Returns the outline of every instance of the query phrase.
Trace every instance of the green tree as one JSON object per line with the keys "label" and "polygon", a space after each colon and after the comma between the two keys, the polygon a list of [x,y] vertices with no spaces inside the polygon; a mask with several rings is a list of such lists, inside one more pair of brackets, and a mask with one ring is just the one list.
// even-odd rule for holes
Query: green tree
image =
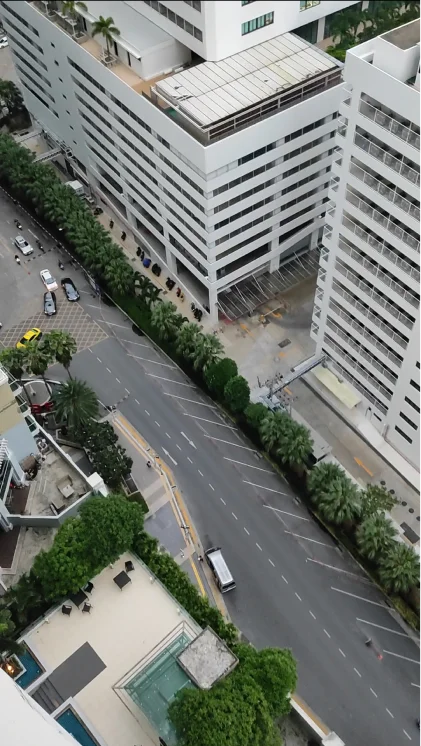
{"label": "green tree", "polygon": [[267,410],[266,417],[262,421],[259,430],[260,437],[263,445],[268,452],[276,451],[279,446],[281,440],[288,432],[291,419],[285,412],[281,411],[272,412]]}
{"label": "green tree", "polygon": [[358,547],[362,555],[366,556],[370,560],[378,560],[381,555],[389,550],[393,545],[397,533],[391,521],[382,513],[374,513],[365,518],[358,527],[356,533],[356,538]]}
{"label": "green tree", "polygon": [[25,110],[25,106],[23,100],[22,95],[18,87],[12,81],[4,80],[0,80],[0,110],[3,106],[8,108],[9,115],[13,116]]}
{"label": "green tree", "polygon": [[331,523],[339,525],[344,524],[352,524],[360,514],[361,505],[359,492],[354,484],[348,479],[338,479],[331,483],[328,490],[313,496],[313,499],[324,518]]}
{"label": "green tree", "polygon": [[250,426],[255,430],[259,432],[263,422],[266,418],[268,414],[267,408],[261,403],[250,403],[246,408],[244,412],[247,421]]}
{"label": "green tree", "polygon": [[7,604],[13,611],[13,616],[22,627],[27,626],[28,622],[28,617],[31,610],[36,609],[42,605],[43,597],[34,575],[30,573],[21,576],[18,582],[7,591],[6,598],[4,599]]}
{"label": "green tree", "polygon": [[175,304],[171,302],[166,302],[156,301],[151,308],[151,325],[156,329],[158,337],[162,340],[174,340],[182,322],[182,316],[177,312],[177,308]]}
{"label": "green tree", "polygon": [[47,370],[53,360],[47,348],[43,347],[41,343],[36,340],[28,342],[23,351],[23,364],[26,371],[36,376],[41,376],[43,379]]}
{"label": "green tree", "polygon": [[310,472],[307,479],[307,484],[309,492],[315,499],[319,496],[329,491],[332,484],[347,478],[343,469],[337,463],[321,462],[314,467]]}
{"label": "green tree", "polygon": [[65,422],[70,429],[77,430],[90,421],[98,416],[99,408],[98,401],[95,392],[90,388],[86,382],[77,379],[73,379],[59,386],[53,395],[56,419],[61,422]]}
{"label": "green tree", "polygon": [[56,330],[52,330],[43,337],[42,342],[42,348],[47,350],[49,357],[54,359],[64,367],[70,379],[72,378],[69,370],[72,359],[77,350],[77,346],[76,341],[72,335],[66,331]]}
{"label": "green tree", "polygon": [[290,418],[289,425],[281,436],[277,450],[277,455],[281,458],[282,462],[291,467],[302,467],[307,463],[313,447],[313,442],[311,438],[309,430],[304,426]]}
{"label": "green tree", "polygon": [[6,348],[0,351],[0,363],[4,365],[7,368],[11,375],[17,379],[21,379],[24,372],[24,354],[23,350],[15,348]]}
{"label": "green tree", "polygon": [[236,646],[236,652],[240,661],[238,672],[239,676],[248,675],[262,688],[272,718],[277,718],[287,715],[291,710],[290,697],[297,687],[297,667],[296,662],[290,650],[275,648],[265,648],[259,651],[249,645],[240,644]]}
{"label": "green tree", "polygon": [[222,400],[224,396],[224,390],[226,385],[230,379],[238,375],[238,368],[236,362],[229,358],[224,358],[217,361],[207,367],[204,372],[204,379],[206,384],[210,390],[218,399]]}
{"label": "green tree", "polygon": [[116,561],[122,554],[133,546],[135,539],[143,530],[144,516],[139,504],[128,501],[125,496],[118,494],[113,494],[106,497],[93,497],[82,505],[80,512],[81,528],[80,532],[81,540],[85,545],[85,551],[91,565],[98,573],[107,565]]}
{"label": "green tree", "polygon": [[101,14],[98,20],[93,24],[91,33],[93,38],[94,37],[99,34],[102,35],[106,42],[107,54],[108,58],[110,55],[110,45],[113,41],[113,37],[120,36],[120,32],[118,28],[114,25],[114,21],[112,17],[104,18]]}
{"label": "green tree", "polygon": [[379,557],[378,574],[381,582],[387,591],[397,593],[406,593],[419,586],[420,578],[420,559],[413,549],[405,544],[396,542],[387,552]]}
{"label": "green tree", "polygon": [[132,268],[126,262],[123,252],[120,250],[121,255],[117,254],[112,244],[108,250],[108,254],[101,272],[104,279],[111,294],[119,296],[126,294],[132,294],[134,290],[134,277]]}
{"label": "green tree", "polygon": [[33,567],[34,574],[40,582],[45,598],[52,601],[57,601],[71,593],[75,592],[86,584],[92,575],[93,569],[86,554],[86,549],[79,518],[69,518],[62,524],[57,533],[53,545],[49,551],[42,551],[36,556]]}
{"label": "green tree", "polygon": [[193,322],[188,323],[184,323],[177,332],[176,343],[176,352],[188,360],[192,360],[196,347],[200,344],[200,340],[202,336],[201,331],[201,327]]}
{"label": "green tree", "polygon": [[144,305],[151,307],[158,299],[162,290],[153,284],[154,283],[146,276],[136,271],[134,274],[134,279],[135,287],[139,292],[139,297]]}
{"label": "green tree", "polygon": [[222,343],[219,338],[212,334],[201,334],[197,346],[191,356],[193,366],[195,370],[201,370],[205,371],[208,367],[216,363],[224,352],[224,349]]}
{"label": "green tree", "polygon": [[15,654],[21,652],[22,646],[15,640],[15,625],[12,620],[10,610],[4,607],[0,608],[0,658],[4,658],[6,654]]}
{"label": "green tree", "polygon": [[396,498],[387,490],[383,486],[368,484],[366,490],[361,493],[362,513],[363,518],[382,512],[390,512],[397,503]]}
{"label": "green tree", "polygon": [[112,488],[120,488],[123,479],[127,477],[130,473],[133,463],[132,459],[128,457],[124,448],[118,444],[99,450],[92,450],[89,454],[90,461],[95,471],[99,473],[106,485]]}
{"label": "green tree", "polygon": [[225,387],[224,392],[225,400],[230,410],[235,413],[243,413],[250,402],[250,388],[248,382],[243,376],[237,375],[229,380]]}

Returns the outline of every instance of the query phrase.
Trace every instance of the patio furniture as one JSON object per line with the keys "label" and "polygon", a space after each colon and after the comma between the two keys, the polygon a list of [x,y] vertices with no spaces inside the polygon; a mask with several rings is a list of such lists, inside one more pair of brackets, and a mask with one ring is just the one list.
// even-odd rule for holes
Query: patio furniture
{"label": "patio furniture", "polygon": [[85,592],[81,589],[79,591],[74,594],[70,595],[70,599],[78,608],[83,605],[82,604],[88,600],[88,598]]}
{"label": "patio furniture", "polygon": [[72,606],[65,604],[63,604],[62,607],[62,614],[70,616],[71,612],[72,612]]}
{"label": "patio furniture", "polygon": [[121,591],[127,584],[131,583],[131,579],[125,571],[121,571],[118,575],[113,578],[114,581]]}
{"label": "patio furniture", "polygon": [[82,612],[90,613],[92,606],[89,602],[85,602],[82,608]]}
{"label": "patio furniture", "polygon": [[125,570],[127,573],[130,572],[134,571],[134,569],[135,569],[132,561],[130,560],[129,560],[125,562]]}
{"label": "patio furniture", "polygon": [[90,580],[83,589],[83,591],[87,593],[91,593],[94,588],[94,585]]}
{"label": "patio furniture", "polygon": [[63,496],[63,497],[67,499],[71,498],[74,494],[75,490],[74,490],[72,478],[68,475],[67,474],[56,483],[56,485],[59,491]]}

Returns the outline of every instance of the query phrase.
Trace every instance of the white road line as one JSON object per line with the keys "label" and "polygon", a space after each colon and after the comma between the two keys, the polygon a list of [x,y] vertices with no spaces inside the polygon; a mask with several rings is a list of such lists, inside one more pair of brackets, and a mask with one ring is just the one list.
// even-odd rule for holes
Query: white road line
{"label": "white road line", "polygon": [[133,344],[133,345],[145,347],[150,349],[154,349],[149,345],[145,344],[131,341],[131,340],[122,339],[118,340],[121,342],[125,342],[129,344]]}
{"label": "white road line", "polygon": [[141,360],[147,362],[165,367],[172,369],[175,369],[175,366],[170,365],[155,361],[154,361],[137,356],[130,353],[126,353],[129,354],[127,355],[134,358],[135,359]]}
{"label": "white road line", "polygon": [[253,465],[247,464],[243,462],[237,461],[233,459],[224,456],[224,460],[231,462],[250,468],[258,470],[264,472],[272,474],[274,474],[274,472],[273,471],[264,469]]}
{"label": "white road line", "polygon": [[146,409],[144,410],[147,415],[150,416],[150,414]]}
{"label": "white road line", "polygon": [[181,452],[182,449],[181,448],[177,443],[176,446]]}
{"label": "white road line", "polygon": [[159,423],[156,421],[155,420],[155,424],[159,427],[161,427]]}
{"label": "white road line", "polygon": [[164,395],[169,396],[173,398],[179,399],[190,403],[193,403],[200,406],[204,406],[213,409],[217,409],[216,405],[211,405],[206,403],[194,400],[192,400],[176,395],[172,394],[168,392],[164,392]]}
{"label": "white road line", "polygon": [[310,610],[309,612],[312,617],[312,618],[316,620],[316,617],[312,611]]}
{"label": "white road line", "polygon": [[250,535],[250,533],[247,529],[247,528],[244,527],[244,531],[248,534],[246,535]]}
{"label": "white road line", "polygon": [[193,462],[190,457],[187,457],[188,461],[192,464],[193,464]]}
{"label": "white road line", "polygon": [[98,357],[97,356],[97,360],[102,364],[102,360]]}
{"label": "white road line", "polygon": [[269,509],[273,510],[273,511],[288,515],[302,520],[310,523],[310,519],[285,511],[278,509],[268,505],[264,505],[263,507]]}
{"label": "white road line", "polygon": [[324,632],[330,640],[331,636],[327,631],[326,629],[323,629]]}
{"label": "white road line", "polygon": [[182,431],[180,433],[188,442],[195,450],[196,448],[196,447],[193,441]]}
{"label": "white road line", "polygon": [[263,551],[261,546],[256,542],[256,547],[261,551]]}
{"label": "white road line", "polygon": [[411,683],[411,686],[413,686],[417,688],[421,688],[419,687],[421,686],[415,683]]}
{"label": "white road line", "polygon": [[400,636],[405,637],[408,639],[410,639],[408,635],[406,633],[397,631],[375,623],[365,620],[358,618],[357,617],[357,621],[373,626]]}
{"label": "white road line", "polygon": [[385,708],[387,713],[389,714],[392,719],[394,719],[394,716],[388,708]]}
{"label": "white road line", "polygon": [[187,416],[197,420],[204,421],[211,424],[227,428],[232,430],[236,430],[237,428],[218,422],[208,420],[191,414],[185,413],[182,414],[185,416]]}
{"label": "white road line", "polygon": [[202,472],[198,469],[198,472],[202,478],[204,476]]}
{"label": "white road line", "polygon": [[392,656],[400,658],[416,664],[416,665],[420,665],[420,661],[418,660],[412,659],[408,657],[399,654],[383,649],[383,653],[392,655]]}
{"label": "white road line", "polygon": [[287,585],[288,583],[288,581],[283,575],[281,576],[283,580]]}
{"label": "white road line", "polygon": [[173,463],[176,467],[178,465],[174,458],[173,458],[165,448],[162,448],[162,449],[164,453]]}
{"label": "white road line", "polygon": [[269,563],[274,567],[275,567],[275,565],[271,559],[268,559]]}
{"label": "white road line", "polygon": [[257,487],[257,488],[269,491],[273,493],[279,494],[285,496],[290,496],[286,493],[280,492],[280,491],[265,487],[262,486],[251,482],[246,480],[243,480],[244,483]]}
{"label": "white road line", "polygon": [[211,483],[209,483],[209,487],[210,487],[212,491],[215,491],[215,489]]}
{"label": "white road line", "polygon": [[335,587],[331,587],[331,590],[353,597],[359,600],[361,600],[373,605],[379,606],[388,610],[389,607],[385,604],[373,601],[352,593],[339,589]]}
{"label": "white road line", "polygon": [[339,651],[344,658],[346,658],[346,654],[341,650],[343,649],[338,648]]}
{"label": "white road line", "polygon": [[232,514],[235,520],[238,520],[237,515],[236,517],[235,513],[232,512]]}
{"label": "white road line", "polygon": [[327,547],[328,548],[332,548],[334,549],[335,547],[319,541],[306,537],[299,535],[288,530],[285,530],[284,532],[298,538]]}
{"label": "white road line", "polygon": [[147,376],[173,383],[177,385],[180,385],[185,387],[196,388],[194,385],[176,381],[163,377],[155,375],[150,373],[146,373]]}
{"label": "white road line", "polygon": [[[85,304],[86,308],[87,307],[93,308],[98,310],[100,307],[99,305],[89,304]],[[99,321],[101,321],[100,319]]]}
{"label": "white road line", "polygon": [[126,391],[129,396],[130,394],[130,392],[126,387],[125,390]]}
{"label": "white road line", "polygon": [[140,405],[140,402],[136,399],[135,398],[135,403],[138,403],[136,404]]}
{"label": "white road line", "polygon": [[112,326],[120,328],[124,328],[126,331],[128,328],[129,327],[109,322],[106,322],[106,321],[102,323],[104,323],[110,326]]}
{"label": "white road line", "polygon": [[226,504],[226,503],[223,498],[220,498],[220,500],[225,506]]}
{"label": "white road line", "polygon": [[336,567],[311,558],[306,558],[306,561],[309,561],[330,569],[332,569],[338,572],[342,572],[342,573],[350,575],[359,579],[362,577],[354,573]]}
{"label": "white road line", "polygon": [[80,293],[92,295],[92,292],[84,290],[79,290]]}
{"label": "white road line", "polygon": [[167,432],[165,433],[168,438],[171,439],[171,437]]}
{"label": "white road line", "polygon": [[373,695],[377,698],[378,698],[378,696],[376,692],[370,687],[370,690]]}
{"label": "white road line", "polygon": [[406,730],[403,729],[403,733],[405,734],[408,739],[409,740],[411,741],[412,739],[406,731]]}
{"label": "white road line", "polygon": [[107,366],[106,370],[110,373],[111,373],[111,371]]}
{"label": "white road line", "polygon": [[116,376],[116,380],[120,385],[121,382]]}
{"label": "white road line", "polygon": [[354,670],[361,679],[361,674],[354,666]]}
{"label": "white road line", "polygon": [[298,593],[296,592],[295,591],[295,595],[300,602],[302,601],[302,600]]}
{"label": "white road line", "polygon": [[37,235],[34,233],[33,232],[31,229],[28,229],[28,233],[29,233],[36,238],[37,238]]}
{"label": "white road line", "polygon": [[243,449],[248,450],[254,453],[258,453],[256,450],[233,442],[224,440],[205,434],[205,436],[203,437],[221,442],[225,444],[231,445],[235,447],[238,447]]}

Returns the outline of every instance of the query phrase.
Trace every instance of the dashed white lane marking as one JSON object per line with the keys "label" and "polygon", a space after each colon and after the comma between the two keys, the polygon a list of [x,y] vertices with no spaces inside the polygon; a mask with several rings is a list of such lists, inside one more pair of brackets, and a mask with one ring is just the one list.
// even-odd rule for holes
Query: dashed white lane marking
{"label": "dashed white lane marking", "polygon": [[171,437],[166,431],[165,435],[166,433],[166,438],[167,436],[170,440],[171,438]]}
{"label": "dashed white lane marking", "polygon": [[302,601],[302,600],[298,593],[296,592],[295,591],[295,595],[300,602]]}
{"label": "dashed white lane marking", "polygon": [[354,666],[354,670],[361,679],[361,674]]}
{"label": "dashed white lane marking", "polygon": [[271,559],[268,559],[269,563],[274,567],[275,567],[275,565]]}
{"label": "dashed white lane marking", "polygon": [[204,476],[202,472],[198,469],[198,472],[202,478]]}
{"label": "dashed white lane marking", "polygon": [[172,462],[175,466],[178,466],[178,464],[176,461],[169,453],[165,448],[162,448],[162,449],[164,453]]}
{"label": "dashed white lane marking", "polygon": [[326,629],[323,629],[324,632],[329,639],[331,638],[331,636],[327,631]]}
{"label": "dashed white lane marking", "polygon": [[397,631],[375,623],[365,620],[358,618],[356,620],[362,623],[369,624],[367,625],[373,626],[400,636],[406,637],[406,638],[410,639],[408,635],[406,633]]}
{"label": "dashed white lane marking", "polygon": [[163,377],[149,373],[146,373],[147,376],[173,383],[177,385],[183,386],[185,387],[196,388],[194,385],[176,381]]}
{"label": "dashed white lane marking", "polygon": [[126,387],[125,390],[126,391],[129,396],[130,394],[130,392]]}
{"label": "dashed white lane marking", "polygon": [[309,561],[327,568],[330,569],[349,575],[356,577],[361,580],[361,576],[355,573],[350,572],[322,562],[311,558],[306,558],[306,561]]}
{"label": "dashed white lane marking", "polygon": [[145,408],[145,412],[149,417],[150,415],[150,414]]}
{"label": "dashed white lane marking", "polygon": [[232,512],[232,514],[235,520],[238,520],[237,515],[236,517],[235,513]]}
{"label": "dashed white lane marking", "polygon": [[191,447],[192,447],[195,449],[197,449],[193,441],[189,439],[189,438],[182,430],[180,434],[187,440]]}
{"label": "dashed white lane marking", "polygon": [[120,385],[121,382],[116,376],[116,380]]}
{"label": "dashed white lane marking", "polygon": [[406,731],[406,730],[403,729],[403,732],[408,739],[409,740],[411,741],[412,739]]}
{"label": "dashed white lane marking", "polygon": [[208,423],[233,430],[236,430],[237,428],[218,422],[208,420],[191,414],[185,413],[182,415],[187,416],[197,420],[204,421]]}
{"label": "dashed white lane marking", "polygon": [[378,698],[378,696],[376,692],[370,687],[370,690],[373,695],[377,698]]}
{"label": "dashed white lane marking", "polygon": [[110,373],[111,373],[111,371],[107,366],[106,370]]}
{"label": "dashed white lane marking", "polygon": [[346,654],[341,650],[343,649],[338,648],[339,651],[344,658],[346,658]]}
{"label": "dashed white lane marking", "polygon": [[411,686],[413,686],[417,688],[421,688],[419,687],[421,686],[415,683],[411,683]]}
{"label": "dashed white lane marking", "polygon": [[97,360],[102,364],[102,360],[98,357],[97,356]]}
{"label": "dashed white lane marking", "polygon": [[191,458],[189,457],[187,457],[188,461],[192,464],[193,464],[193,462]]}
{"label": "dashed white lane marking", "polygon": [[413,659],[393,652],[392,651],[384,650],[383,648],[383,653],[391,655],[399,658],[417,664],[415,665],[420,665],[420,660]]}
{"label": "dashed white lane marking", "polygon": [[[140,404],[140,402],[136,399],[135,400],[135,404],[136,402],[139,406]],[[146,410],[145,411],[146,413]]]}
{"label": "dashed white lane marking", "polygon": [[281,576],[283,580],[287,585],[288,583],[288,581],[283,575]]}
{"label": "dashed white lane marking", "polygon": [[177,443],[176,446],[181,452],[182,449],[181,448]]}
{"label": "dashed white lane marking", "polygon": [[161,427],[159,423],[156,421],[155,420],[155,424],[159,427]]}
{"label": "dashed white lane marking", "polygon": [[243,482],[250,485],[258,488],[261,489],[285,496],[290,496],[285,493],[266,487],[256,484],[246,480],[243,480]]}
{"label": "dashed white lane marking", "polygon": [[235,443],[221,439],[205,434],[204,438],[205,437],[209,439],[217,441],[240,448],[250,451],[254,453],[258,452],[254,449]]}
{"label": "dashed white lane marking", "polygon": [[310,610],[309,612],[312,617],[312,618],[316,620],[316,617],[312,611]]}
{"label": "dashed white lane marking", "polygon": [[388,708],[387,707],[385,708],[387,713],[389,714],[392,719],[394,719],[394,716]]}
{"label": "dashed white lane marking", "polygon": [[215,489],[211,483],[209,483],[209,487],[210,487],[212,491],[215,491]]}
{"label": "dashed white lane marking", "polygon": [[274,474],[274,472],[270,470],[268,470],[252,465],[242,462],[226,457],[224,457],[224,460],[240,465],[257,470],[271,474]]}
{"label": "dashed white lane marking", "polygon": [[129,356],[142,361],[149,362],[149,363],[158,365],[172,369],[176,369],[176,367],[171,365],[156,361],[154,361],[137,356],[127,352],[128,356]]}
{"label": "dashed white lane marking", "polygon": [[245,530],[246,534],[250,536],[250,533],[247,528],[244,527],[244,532]]}
{"label": "dashed white lane marking", "polygon": [[300,535],[299,535],[288,530],[285,530],[284,532],[298,538],[314,543],[324,546],[328,548],[336,548],[332,545],[331,545]]}
{"label": "dashed white lane marking", "polygon": [[126,342],[126,343],[138,346],[145,347],[150,349],[154,349],[151,346],[151,345],[140,343],[129,340],[123,339],[118,340],[121,342]]}
{"label": "dashed white lane marking", "polygon": [[206,403],[194,400],[192,400],[173,394],[168,392],[164,392],[164,395],[174,398],[201,406],[204,406],[213,409],[217,409],[217,407]]}
{"label": "dashed white lane marking", "polygon": [[263,551],[261,546],[256,542],[256,547],[261,551]]}
{"label": "dashed white lane marking", "polygon": [[226,504],[226,503],[224,499],[222,498],[220,498],[220,500],[225,506]]}
{"label": "dashed white lane marking", "polygon": [[285,511],[283,511],[279,509],[268,505],[264,505],[263,507],[269,509],[273,510],[273,511],[288,515],[302,520],[310,523],[310,519]]}
{"label": "dashed white lane marking", "polygon": [[350,596],[359,600],[361,600],[373,605],[379,606],[383,608],[387,609],[390,608],[383,603],[376,602],[369,599],[367,599],[358,595],[339,589],[335,587],[331,587],[331,590]]}

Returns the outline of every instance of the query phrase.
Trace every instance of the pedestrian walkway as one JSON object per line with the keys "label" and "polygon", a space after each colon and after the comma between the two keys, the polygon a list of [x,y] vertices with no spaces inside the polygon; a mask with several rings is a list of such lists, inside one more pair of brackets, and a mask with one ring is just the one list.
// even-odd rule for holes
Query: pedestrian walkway
{"label": "pedestrian walkway", "polygon": [[133,461],[132,476],[149,509],[145,519],[145,530],[158,540],[160,546],[169,553],[188,575],[203,596],[207,596],[212,604],[217,606],[226,618],[227,611],[207,565],[202,559],[204,551],[196,531],[170,469],[154,452],[138,432],[120,412],[116,411],[107,417],[113,426],[121,444]]}

